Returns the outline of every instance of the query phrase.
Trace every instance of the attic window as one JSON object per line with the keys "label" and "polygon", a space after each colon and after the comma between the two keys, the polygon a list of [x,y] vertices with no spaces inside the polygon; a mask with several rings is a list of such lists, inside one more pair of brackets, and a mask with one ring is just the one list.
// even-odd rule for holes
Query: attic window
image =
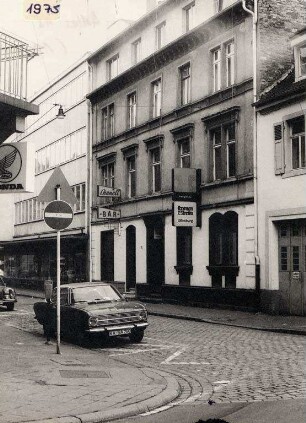
{"label": "attic window", "polygon": [[305,43],[295,47],[295,62],[296,76],[296,80],[298,80],[302,79],[306,77],[306,43]]}

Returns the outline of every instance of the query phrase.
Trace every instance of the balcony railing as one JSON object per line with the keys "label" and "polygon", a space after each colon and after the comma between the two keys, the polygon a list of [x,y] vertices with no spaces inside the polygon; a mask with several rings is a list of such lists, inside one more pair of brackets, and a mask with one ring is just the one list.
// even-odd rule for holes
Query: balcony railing
{"label": "balcony railing", "polygon": [[0,92],[19,99],[26,99],[27,95],[27,68],[29,60],[38,54],[37,49],[30,48],[28,44],[10,35],[0,32]]}

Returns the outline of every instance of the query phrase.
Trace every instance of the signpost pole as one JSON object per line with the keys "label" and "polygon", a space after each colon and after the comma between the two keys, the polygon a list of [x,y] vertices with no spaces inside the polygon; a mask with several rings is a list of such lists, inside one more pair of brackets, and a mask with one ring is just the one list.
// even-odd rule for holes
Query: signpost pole
{"label": "signpost pole", "polygon": [[[56,350],[57,354],[61,354],[60,349],[60,230],[58,230],[57,233],[57,311],[57,346]],[[60,196],[61,190],[60,185],[56,185],[56,199],[60,201]]]}

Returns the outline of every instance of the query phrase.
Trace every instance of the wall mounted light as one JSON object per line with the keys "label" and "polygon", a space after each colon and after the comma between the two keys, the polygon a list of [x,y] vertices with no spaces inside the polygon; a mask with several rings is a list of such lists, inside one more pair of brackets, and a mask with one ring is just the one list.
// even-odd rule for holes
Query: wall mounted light
{"label": "wall mounted light", "polygon": [[66,115],[65,114],[63,110],[63,109],[62,105],[58,104],[55,103],[54,106],[59,106],[58,112],[56,116],[56,118],[60,119],[64,119]]}

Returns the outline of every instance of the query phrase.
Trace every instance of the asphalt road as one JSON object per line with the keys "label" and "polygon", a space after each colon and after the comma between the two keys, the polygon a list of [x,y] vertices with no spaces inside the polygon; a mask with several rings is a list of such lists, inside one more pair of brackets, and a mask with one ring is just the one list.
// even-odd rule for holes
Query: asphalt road
{"label": "asphalt road", "polygon": [[[306,417],[305,406],[306,389],[305,378],[305,362],[306,338],[298,336],[257,331],[245,329],[151,316],[144,340],[141,344],[131,344],[125,340],[114,341],[106,345],[93,344],[88,347],[103,355],[107,355],[119,361],[139,366],[154,367],[175,375],[181,387],[181,395],[172,404],[128,420],[134,423],[176,422],[191,423],[210,418],[222,418],[229,423],[287,423],[303,423]],[[42,329],[33,318],[32,305],[35,300],[20,297],[15,311],[9,313],[4,309],[0,309],[0,326],[9,324],[25,331],[41,333]]]}

